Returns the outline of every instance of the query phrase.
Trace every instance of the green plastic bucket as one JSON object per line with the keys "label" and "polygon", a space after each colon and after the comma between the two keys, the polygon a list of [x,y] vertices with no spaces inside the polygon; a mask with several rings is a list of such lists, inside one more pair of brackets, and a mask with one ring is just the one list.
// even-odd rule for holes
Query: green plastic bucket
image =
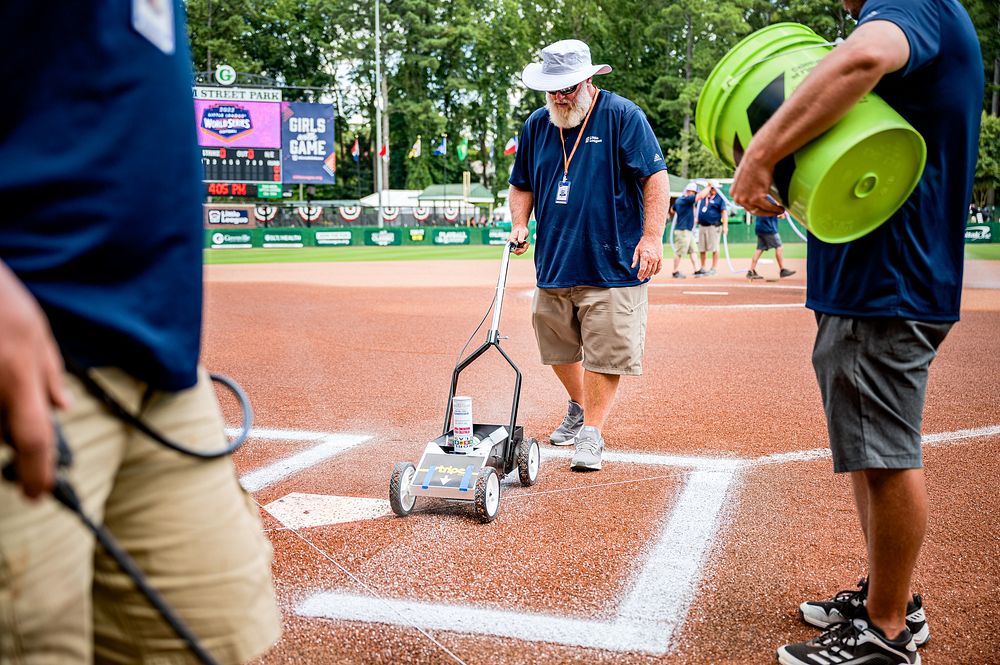
{"label": "green plastic bucket", "polygon": [[[925,165],[926,147],[920,134],[875,94],[867,94],[836,125],[782,161],[775,168],[774,181],[779,197],[795,218],[803,222],[816,237],[827,242],[848,242],[871,232],[899,209],[916,186]],[[742,40],[720,60],[706,81],[697,105],[695,122],[700,139],[718,159],[735,168],[754,135],[832,47],[808,27],[794,23],[779,23],[757,31]]]}

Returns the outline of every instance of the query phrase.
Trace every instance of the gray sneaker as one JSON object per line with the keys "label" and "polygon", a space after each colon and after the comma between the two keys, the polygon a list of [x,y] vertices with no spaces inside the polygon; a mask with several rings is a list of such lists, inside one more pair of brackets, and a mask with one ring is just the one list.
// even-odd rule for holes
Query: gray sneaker
{"label": "gray sneaker", "polygon": [[571,468],[575,470],[600,470],[602,463],[602,453],[604,446],[604,441],[598,429],[592,426],[584,426],[575,439],[576,450],[571,460]]}
{"label": "gray sneaker", "polygon": [[557,446],[568,446],[573,444],[575,438],[583,426],[584,416],[582,406],[574,401],[569,399],[567,413],[559,427],[550,434],[550,443]]}

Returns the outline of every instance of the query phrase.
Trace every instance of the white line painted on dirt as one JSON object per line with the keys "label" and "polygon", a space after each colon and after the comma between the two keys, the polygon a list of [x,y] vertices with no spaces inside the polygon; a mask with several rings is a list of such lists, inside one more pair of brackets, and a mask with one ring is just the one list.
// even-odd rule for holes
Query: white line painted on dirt
{"label": "white line painted on dirt", "polygon": [[748,303],[746,304],[710,305],[686,304],[649,304],[647,307],[657,309],[700,310],[765,309],[800,309],[805,307],[804,303]]}
{"label": "white line painted on dirt", "polygon": [[295,609],[300,616],[391,624],[405,623],[426,629],[447,630],[618,651],[644,652],[659,655],[669,651],[674,631],[682,625],[700,579],[703,565],[714,536],[729,487],[737,472],[731,460],[720,460],[729,467],[729,471],[697,470],[689,476],[664,528],[615,619],[607,621],[568,618],[545,614],[457,605],[360,596],[335,592],[321,592],[308,597]]}
{"label": "white line painted on dirt", "polygon": [[689,295],[707,295],[724,296],[729,295],[729,291],[682,291],[682,294]]}
{"label": "white line painted on dirt", "polygon": [[[602,455],[602,461],[642,465],[659,466],[686,467],[701,470],[709,470],[730,471],[745,463],[745,459],[675,455],[651,453],[610,451],[606,449]],[[548,458],[571,458],[575,452],[570,448],[541,447],[542,456]]]}
{"label": "white line painted on dirt", "polygon": [[[296,607],[297,614],[308,617],[414,626],[420,629],[445,630],[611,650],[665,655],[675,647],[673,636],[682,627],[702,577],[702,571],[720,523],[723,507],[733,484],[743,469],[759,465],[815,460],[830,457],[829,449],[824,448],[763,456],[755,459],[723,458],[635,452],[605,451],[603,460],[628,464],[678,467],[692,469],[662,531],[612,620],[606,621],[462,605],[365,596],[329,591],[312,594]],[[967,439],[1000,436],[1000,425],[924,435],[925,446],[948,446]],[[569,458],[573,450],[542,448],[545,458]]]}
{"label": "white line painted on dirt", "polygon": [[[643,651],[651,637],[648,625],[628,625],[618,626],[612,623],[524,612],[515,612],[465,605],[396,600],[323,591],[307,598],[295,609],[299,616],[400,625],[414,624],[424,629],[453,631],[463,633],[481,634],[618,651],[625,650]],[[661,648],[652,653],[662,653]]]}
{"label": "white line painted on dirt", "polygon": [[[929,447],[943,447],[970,439],[1000,436],[1000,425],[989,426],[923,435],[922,444]],[[763,456],[749,461],[749,465],[765,465],[818,460],[831,457],[831,451],[827,448],[816,449],[775,454]]]}
{"label": "white line painted on dirt", "polygon": [[[249,492],[257,491],[296,473],[326,460],[370,439],[369,435],[358,435],[329,433],[319,439],[318,444],[308,449],[262,468],[248,473],[241,477],[240,481],[244,488]],[[285,437],[275,437],[285,441]]]}
{"label": "white line painted on dirt", "polygon": [[294,529],[307,528],[379,518],[390,514],[391,510],[388,500],[382,499],[297,493],[291,493],[264,506],[267,511],[285,526]]}
{"label": "white line painted on dirt", "polygon": [[[313,431],[286,429],[252,428],[248,438],[257,438],[266,440],[289,441],[310,441],[322,439],[330,436],[336,433]],[[226,434],[229,436],[236,436],[242,432],[240,428],[226,427]]]}
{"label": "white line painted on dirt", "polygon": [[735,469],[728,472],[696,471],[690,477],[670,514],[668,522],[634,583],[631,591],[620,607],[614,627],[619,630],[624,626],[645,626],[648,633],[645,650],[655,653],[664,653],[670,649],[672,636],[683,623],[702,576],[702,570],[720,520],[721,513],[730,487],[736,475]]}

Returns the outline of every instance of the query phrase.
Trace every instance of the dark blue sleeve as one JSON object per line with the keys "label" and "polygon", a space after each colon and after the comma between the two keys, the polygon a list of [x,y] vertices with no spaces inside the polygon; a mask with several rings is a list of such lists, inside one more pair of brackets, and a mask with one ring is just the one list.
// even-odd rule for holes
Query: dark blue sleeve
{"label": "dark blue sleeve", "polygon": [[533,191],[530,180],[531,172],[531,162],[530,158],[533,148],[531,132],[529,128],[530,117],[524,124],[520,133],[512,171],[508,181],[510,185],[522,190],[529,191]]}
{"label": "dark blue sleeve", "polygon": [[690,195],[688,196],[682,196],[677,198],[674,204],[693,205],[695,199],[695,195]]}
{"label": "dark blue sleeve", "polygon": [[640,178],[647,177],[666,168],[661,149],[644,113],[637,106],[624,113],[621,126],[620,143],[624,163],[633,176]]}
{"label": "dark blue sleeve", "polygon": [[858,25],[877,20],[889,21],[901,29],[909,42],[910,51],[909,60],[902,72],[904,76],[918,69],[937,57],[941,44],[941,33],[938,0],[868,0],[864,5]]}

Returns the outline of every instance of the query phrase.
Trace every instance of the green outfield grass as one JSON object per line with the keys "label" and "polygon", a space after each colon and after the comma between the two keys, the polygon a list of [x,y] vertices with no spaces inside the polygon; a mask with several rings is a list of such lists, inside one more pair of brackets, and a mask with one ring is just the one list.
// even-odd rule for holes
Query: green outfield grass
{"label": "green outfield grass", "polygon": [[[376,247],[325,247],[286,249],[204,250],[204,262],[208,264],[326,262],[430,260],[459,260],[494,259],[499,257],[502,250],[497,246],[476,245],[462,246],[416,246]],[[1000,244],[966,244],[966,259],[1000,260]],[[753,243],[730,244],[730,256],[734,259],[750,259],[755,249]],[[789,243],[784,246],[785,257],[795,259],[806,258],[806,247],[805,243]],[[665,256],[670,259],[670,248],[668,244],[665,248]],[[774,251],[764,253],[764,258],[773,257]],[[534,252],[530,248],[525,257],[532,257]]]}
{"label": "green outfield grass", "polygon": [[990,244],[967,244],[965,247],[965,255],[966,259],[990,260],[1000,260],[1000,244],[994,243]]}
{"label": "green outfield grass", "polygon": [[[319,247],[284,249],[270,249],[204,250],[204,262],[208,264],[319,262],[383,261],[418,260],[459,260],[494,259],[500,256],[502,248],[497,246],[476,245],[460,246],[411,246],[370,247]],[[732,244],[729,249],[732,258],[750,258],[755,248],[754,244]],[[805,244],[786,244],[786,256],[790,258],[803,258],[805,254]],[[670,257],[670,246],[664,248],[666,257]],[[533,249],[529,250],[524,256],[533,257]],[[774,254],[770,251],[766,256]]]}

